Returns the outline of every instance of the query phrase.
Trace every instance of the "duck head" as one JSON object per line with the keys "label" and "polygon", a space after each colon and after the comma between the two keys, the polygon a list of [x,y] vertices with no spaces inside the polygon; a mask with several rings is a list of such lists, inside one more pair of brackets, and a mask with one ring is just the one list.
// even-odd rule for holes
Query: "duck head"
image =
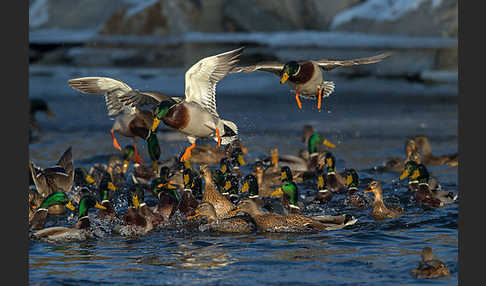
{"label": "duck head", "polygon": [[101,201],[109,200],[110,194],[109,196],[109,191],[116,191],[116,187],[108,176],[104,176],[102,179],[98,188],[98,192],[101,199]]}
{"label": "duck head", "polygon": [[400,176],[399,179],[402,180],[408,177],[410,177],[410,179],[415,179],[419,177],[420,175],[419,171],[418,170],[418,164],[414,161],[410,161],[412,160],[405,162],[404,170]]}
{"label": "duck head", "polygon": [[76,167],[74,171],[74,181],[75,185],[79,186],[83,186],[87,184],[94,184],[95,182],[95,180],[91,177],[85,167]]}
{"label": "duck head", "polygon": [[237,147],[233,149],[233,150],[231,153],[231,162],[233,166],[237,167],[241,167],[246,165],[243,155],[244,154],[241,148]]}
{"label": "duck head", "polygon": [[335,145],[325,138],[324,138],[318,133],[314,133],[309,137],[308,144],[308,150],[309,154],[312,154],[316,152],[319,145],[321,144],[330,148],[334,148],[337,146]]}
{"label": "duck head", "polygon": [[295,206],[297,206],[298,196],[298,191],[297,187],[295,183],[291,181],[285,181],[280,188],[279,188],[275,191],[271,193],[271,196],[278,196],[284,194],[288,196],[290,205]]}
{"label": "duck head", "polygon": [[80,200],[78,208],[78,218],[80,218],[84,217],[88,215],[88,211],[89,209],[94,207],[99,209],[106,210],[106,207],[105,207],[96,201],[96,200],[93,196],[89,195],[84,195]]}
{"label": "duck head", "polygon": [[429,247],[424,247],[421,254],[422,260],[423,261],[430,261],[434,259],[434,255],[431,248]]}
{"label": "duck head", "polygon": [[296,61],[290,61],[285,64],[282,71],[281,84],[285,83],[289,78],[294,76],[297,75],[300,70],[300,66],[298,62]]}
{"label": "duck head", "polygon": [[346,186],[349,190],[349,188],[353,188],[357,189],[359,185],[359,179],[358,174],[355,169],[347,169],[345,170],[346,178]]}
{"label": "duck head", "polygon": [[220,169],[221,173],[225,176],[229,174],[231,172],[231,168],[232,168],[230,160],[227,158],[225,157],[220,160]]}
{"label": "duck head", "polygon": [[282,182],[289,181],[293,181],[293,177],[291,169],[287,166],[283,166],[282,168],[281,166],[281,172],[280,177]]}
{"label": "duck head", "polygon": [[245,192],[249,191],[249,197],[252,198],[258,197],[259,190],[258,185],[257,179],[255,175],[251,174],[247,175],[242,179],[242,185],[241,192]]}
{"label": "duck head", "polygon": [[[335,158],[332,154],[333,153],[327,152],[325,155],[324,160],[327,170],[328,173],[333,172],[335,172],[335,163],[336,159]],[[321,168],[322,168],[322,166],[318,166]]]}
{"label": "duck head", "polygon": [[135,150],[133,145],[125,145],[122,151],[123,155],[122,156],[123,161],[122,170],[123,173],[126,173],[130,164],[131,158],[132,160],[134,153],[135,155]]}
{"label": "duck head", "polygon": [[164,100],[157,105],[154,111],[153,126],[152,124],[151,132],[155,132],[159,125],[161,120],[165,117],[169,109],[174,106],[176,102],[172,100]]}
{"label": "duck head", "polygon": [[272,147],[270,150],[271,165],[274,166],[278,166],[279,152],[277,147]]}
{"label": "duck head", "polygon": [[256,203],[251,199],[246,199],[242,200],[237,204],[236,209],[233,210],[232,213],[236,213],[240,211],[248,214],[251,216],[256,215],[263,214],[263,211],[261,211]]}
{"label": "duck head", "polygon": [[64,205],[64,206],[72,211],[76,211],[74,206],[68,198],[65,193],[61,192],[55,192],[53,193],[52,193],[43,200],[39,207],[39,209],[43,209],[48,210],[49,207],[56,205]]}
{"label": "duck head", "polygon": [[369,190],[365,190],[364,193],[368,193],[371,192],[374,194],[375,198],[375,202],[377,201],[381,201],[383,200],[382,193],[382,187],[380,182],[376,181],[371,181],[369,185]]}
{"label": "duck head", "polygon": [[208,224],[217,220],[217,215],[215,210],[212,204],[208,202],[201,202],[203,203],[199,204],[195,211],[195,214],[186,218],[191,219],[193,219],[200,216],[208,220]]}
{"label": "duck head", "polygon": [[143,186],[139,184],[136,184],[131,187],[129,192],[130,196],[129,201],[129,206],[132,207],[136,208],[140,208],[143,203],[144,205],[144,191]]}

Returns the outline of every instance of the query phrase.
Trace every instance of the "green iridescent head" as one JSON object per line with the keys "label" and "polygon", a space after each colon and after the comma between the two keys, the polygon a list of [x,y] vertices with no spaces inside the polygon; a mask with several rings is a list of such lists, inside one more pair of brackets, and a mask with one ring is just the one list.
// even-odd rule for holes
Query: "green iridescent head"
{"label": "green iridescent head", "polygon": [[412,177],[410,178],[413,179],[417,178],[419,174],[417,169],[418,169],[419,164],[418,164],[414,161],[410,160],[405,163],[404,170],[400,176],[399,179],[402,180],[408,177]]}
{"label": "green iridescent head", "polygon": [[291,205],[297,206],[298,196],[298,191],[297,187],[295,183],[290,181],[287,181],[283,183],[282,188],[283,193],[287,195],[289,197],[289,201]]}
{"label": "green iridescent head", "polygon": [[123,149],[123,160],[128,161],[130,161],[134,154],[135,154],[135,150],[133,145],[125,145]]}
{"label": "green iridescent head", "polygon": [[281,180],[282,182],[289,181],[293,181],[293,176],[291,170],[288,166],[284,166],[282,167],[281,168],[281,176],[280,174]]}
{"label": "green iridescent head", "polygon": [[180,199],[179,193],[177,191],[177,187],[166,180],[163,179],[159,177],[152,180],[151,186],[151,190],[154,197],[159,198],[159,196],[161,192],[165,192],[172,195],[178,200]]}
{"label": "green iridescent head", "polygon": [[116,188],[111,180],[112,179],[108,176],[104,176],[101,181],[98,188],[98,192],[99,196],[102,201],[107,200],[109,200],[110,194],[109,196],[109,191],[114,191],[117,189]]}
{"label": "green iridescent head", "polygon": [[298,72],[300,68],[300,66],[297,61],[290,61],[285,64],[283,68],[283,73],[287,73],[290,77],[295,76]]}
{"label": "green iridescent head", "polygon": [[327,152],[325,156],[325,163],[328,172],[334,172],[335,170],[335,157],[331,154],[333,153]]}
{"label": "green iridescent head", "polygon": [[64,205],[70,209],[74,211],[74,207],[64,192],[55,192],[53,193],[52,193],[43,200],[39,208],[43,209],[47,209],[52,206],[57,205]]}
{"label": "green iridescent head", "polygon": [[358,188],[359,184],[359,178],[358,174],[355,169],[347,169],[345,170],[346,178],[346,187],[349,188]]}
{"label": "green iridescent head", "polygon": [[257,179],[255,175],[251,174],[247,175],[242,179],[242,185],[241,192],[244,192],[249,191],[249,196],[258,196],[259,190]]}
{"label": "green iridescent head", "polygon": [[171,100],[167,100],[160,102],[156,107],[154,113],[154,118],[156,118],[160,120],[166,115],[168,110],[174,105],[176,104],[176,102]]}
{"label": "green iridescent head", "polygon": [[80,218],[88,215],[88,210],[93,207],[101,209],[107,209],[100,204],[99,204],[93,196],[89,195],[84,195],[80,200],[78,210],[78,218]]}
{"label": "green iridescent head", "polygon": [[317,189],[318,191],[323,190],[325,190],[327,186],[327,178],[326,174],[323,169],[318,169],[316,170],[317,182]]}
{"label": "green iridescent head", "polygon": [[225,179],[223,187],[221,193],[238,194],[239,185],[238,184],[238,179],[236,176],[229,174],[231,175],[226,176]]}

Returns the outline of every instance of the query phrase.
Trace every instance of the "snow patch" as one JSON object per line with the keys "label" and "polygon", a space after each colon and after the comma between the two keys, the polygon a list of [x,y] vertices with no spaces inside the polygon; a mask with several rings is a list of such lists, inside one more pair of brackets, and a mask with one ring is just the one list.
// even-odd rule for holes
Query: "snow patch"
{"label": "snow patch", "polygon": [[[375,21],[393,21],[397,20],[405,14],[416,10],[425,2],[430,0],[368,0],[362,4],[339,13],[335,16],[331,24],[331,30],[354,19],[367,19]],[[431,5],[431,10],[437,7],[441,4],[442,0],[432,0]]]}

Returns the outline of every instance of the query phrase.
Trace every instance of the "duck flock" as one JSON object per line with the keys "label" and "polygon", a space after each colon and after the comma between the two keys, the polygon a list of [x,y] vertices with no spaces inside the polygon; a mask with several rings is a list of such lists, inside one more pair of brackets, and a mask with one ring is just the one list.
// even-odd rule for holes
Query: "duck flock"
{"label": "duck flock", "polygon": [[[185,73],[185,97],[170,97],[160,92],[138,90],[119,80],[106,77],[87,77],[71,79],[67,83],[80,93],[104,95],[108,114],[115,121],[110,131],[114,147],[121,152],[110,158],[106,164],[98,163],[89,168],[75,167],[70,146],[56,163],[48,167],[36,166],[32,160],[28,163],[31,182],[29,189],[29,226],[31,239],[53,242],[79,240],[96,237],[90,222],[90,215],[109,223],[112,233],[127,236],[140,236],[162,229],[175,229],[185,231],[225,232],[233,233],[272,232],[316,232],[343,229],[359,222],[360,218],[346,213],[315,215],[311,210],[318,206],[333,204],[344,209],[370,210],[366,214],[377,220],[395,219],[407,211],[398,205],[387,205],[384,201],[382,184],[377,180],[366,178],[366,185],[356,169],[339,170],[332,149],[337,147],[309,125],[303,126],[302,136],[306,149],[296,155],[280,154],[277,148],[271,148],[268,157],[248,164],[245,159],[248,149],[240,139],[236,123],[222,119],[216,110],[216,86],[228,73],[262,71],[274,73],[294,91],[298,108],[302,109],[301,97],[316,99],[318,110],[334,89],[334,83],[323,79],[322,70],[327,71],[340,67],[378,63],[393,54],[389,53],[352,60],[337,60],[323,59],[315,61],[265,62],[250,66],[237,66],[242,48],[201,59]],[[418,135],[406,139],[403,157],[392,158],[376,171],[396,172],[399,180],[408,180],[408,194],[417,204],[429,208],[437,208],[456,202],[457,194],[443,189],[437,179],[426,168],[431,165],[458,166],[458,154],[436,156],[432,154],[430,143],[426,136]],[[190,144],[180,153],[162,161],[157,132],[160,122],[185,134]],[[429,278],[450,274],[445,264],[434,258],[431,248],[425,247],[422,253],[422,262],[411,272],[416,276]],[[44,101],[31,99],[31,127],[38,129],[35,113],[40,110],[53,115]],[[76,217],[76,222],[70,226],[45,226],[49,219],[70,215]],[[145,142],[150,160],[149,164],[138,151],[137,143],[139,139]],[[114,132],[133,139],[133,145],[120,146]],[[214,138],[216,145],[196,145],[198,139]],[[310,192],[299,192],[303,185]]]}

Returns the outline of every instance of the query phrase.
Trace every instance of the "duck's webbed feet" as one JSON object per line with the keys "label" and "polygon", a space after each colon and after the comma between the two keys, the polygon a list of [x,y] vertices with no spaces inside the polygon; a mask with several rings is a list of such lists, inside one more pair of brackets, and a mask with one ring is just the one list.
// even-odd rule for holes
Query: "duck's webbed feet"
{"label": "duck's webbed feet", "polygon": [[120,145],[118,143],[114,134],[114,130],[112,130],[114,129],[110,130],[110,133],[112,137],[113,142],[113,146],[117,149],[121,151],[122,149]]}
{"label": "duck's webbed feet", "polygon": [[299,93],[297,91],[296,94],[295,98],[297,103],[300,110],[302,109],[302,104],[299,97]]}
{"label": "duck's webbed feet", "polygon": [[317,94],[318,99],[317,108],[320,112],[321,108],[322,98],[322,89],[319,88],[318,91],[318,96]]}
{"label": "duck's webbed feet", "polygon": [[191,143],[193,144],[187,148],[186,149],[180,160],[182,162],[183,162],[190,159],[191,155],[191,151],[194,147],[195,149],[196,144],[195,143]]}

